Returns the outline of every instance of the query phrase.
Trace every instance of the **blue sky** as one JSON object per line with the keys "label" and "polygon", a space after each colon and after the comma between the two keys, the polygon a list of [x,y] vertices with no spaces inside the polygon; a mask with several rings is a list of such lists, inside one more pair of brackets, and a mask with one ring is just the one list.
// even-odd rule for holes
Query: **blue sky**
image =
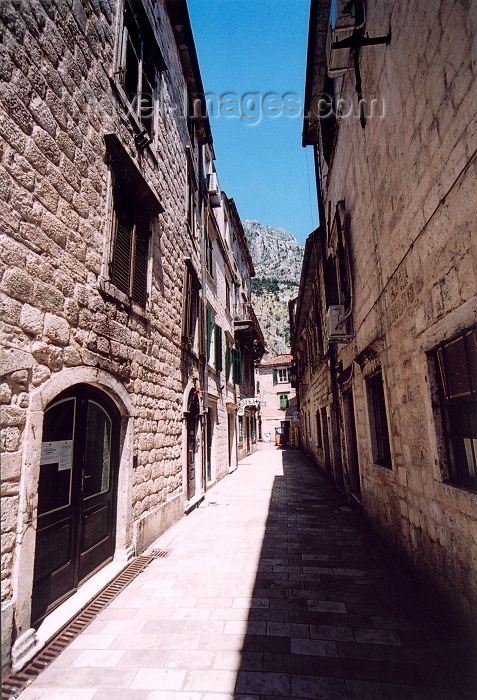
{"label": "blue sky", "polygon": [[304,92],[309,9],[309,0],[187,0],[205,92],[212,94],[210,119],[214,140],[217,172],[221,186],[235,201],[242,219],[258,219],[262,224],[282,227],[292,232],[301,244],[317,225],[316,196],[312,150],[301,146],[303,96]]}

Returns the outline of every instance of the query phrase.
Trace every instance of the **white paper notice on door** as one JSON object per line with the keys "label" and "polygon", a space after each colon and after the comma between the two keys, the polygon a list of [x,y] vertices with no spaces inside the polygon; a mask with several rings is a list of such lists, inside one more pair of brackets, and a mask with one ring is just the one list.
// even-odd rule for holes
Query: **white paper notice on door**
{"label": "white paper notice on door", "polygon": [[67,470],[72,468],[72,450],[73,440],[64,440],[62,441],[58,441],[42,442],[40,465],[58,463],[58,471]]}

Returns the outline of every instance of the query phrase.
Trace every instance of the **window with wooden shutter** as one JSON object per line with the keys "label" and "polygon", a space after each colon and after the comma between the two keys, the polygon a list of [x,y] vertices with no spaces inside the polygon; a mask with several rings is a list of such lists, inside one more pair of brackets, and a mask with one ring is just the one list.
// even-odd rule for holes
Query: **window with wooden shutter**
{"label": "window with wooden shutter", "polygon": [[435,351],[441,399],[442,422],[449,466],[449,482],[455,485],[477,490],[477,328],[473,327],[453,339],[444,343]]}
{"label": "window with wooden shutter", "polygon": [[280,409],[285,409],[287,408],[289,404],[288,401],[288,394],[280,394],[279,397],[280,403],[279,405]]}
{"label": "window with wooden shutter", "polygon": [[231,343],[228,337],[226,337],[225,360],[225,368],[226,380],[229,381],[230,377],[230,372],[232,364],[232,358]]}
{"label": "window with wooden shutter", "polygon": [[126,185],[117,179],[114,185],[114,239],[111,263],[111,281],[118,289],[141,306],[146,307],[148,295],[148,265],[149,253],[150,221],[143,215],[138,215],[131,206],[126,205],[125,201],[131,201],[131,197],[125,199]]}
{"label": "window with wooden shutter", "polygon": [[233,383],[238,385],[242,384],[242,354],[240,349],[232,349],[233,375]]}
{"label": "window with wooden shutter", "polygon": [[278,382],[278,371],[277,369],[273,369],[272,371],[273,379],[273,385],[276,385]]}
{"label": "window with wooden shutter", "polygon": [[157,110],[157,92],[158,76],[165,68],[163,57],[146,13],[140,3],[131,3],[126,0],[124,4],[122,36],[119,65],[116,75],[129,103],[129,109],[139,119],[148,135],[148,139],[144,143],[150,142],[154,131],[155,114]]}
{"label": "window with wooden shutter", "polygon": [[216,324],[215,327],[215,360],[214,364],[217,371],[221,371],[223,367],[222,358],[222,328]]}
{"label": "window with wooden shutter", "polygon": [[209,360],[211,355],[212,328],[213,324],[212,317],[212,310],[211,306],[207,303],[206,312],[206,322],[207,344],[207,360]]}

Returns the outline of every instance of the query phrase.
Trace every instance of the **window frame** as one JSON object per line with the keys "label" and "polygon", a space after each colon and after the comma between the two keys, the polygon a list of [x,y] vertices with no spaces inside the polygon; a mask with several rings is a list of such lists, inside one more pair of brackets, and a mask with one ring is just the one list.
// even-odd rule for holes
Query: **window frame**
{"label": "window frame", "polygon": [[[114,74],[114,83],[124,104],[134,121],[139,132],[137,144],[140,148],[156,141],[158,132],[157,123],[159,111],[161,76],[166,67],[160,48],[155,37],[151,22],[142,3],[129,0],[123,1],[121,24],[118,45],[117,68]],[[144,105],[145,93],[143,83],[147,81],[151,89],[150,118],[144,116]],[[136,60],[130,62],[138,67],[133,71],[133,81],[136,86],[134,92],[128,85],[128,61],[133,54]]]}
{"label": "window frame", "polygon": [[392,460],[390,434],[383,373],[380,368],[366,377],[366,389],[368,404],[368,411],[373,463],[388,469],[392,470]]}
{"label": "window frame", "polygon": [[182,337],[183,345],[198,356],[200,349],[200,292],[201,286],[196,272],[189,257],[185,258],[185,263],[183,297]]}
{"label": "window frame", "polygon": [[[117,190],[128,187],[128,183],[121,181],[119,174],[114,172],[112,186],[113,193],[112,200],[112,237],[109,264],[109,278],[114,288],[127,297],[130,303],[134,302],[143,309],[147,308],[148,301],[150,297],[150,282],[149,275],[151,252],[152,224],[152,217],[147,215],[132,203],[128,205]],[[138,269],[138,251],[140,247],[143,260],[141,270]],[[142,286],[143,292],[140,288],[139,277],[143,278]],[[127,255],[127,263],[123,258]],[[122,262],[123,270],[119,270]],[[123,269],[128,264],[128,270]],[[121,232],[123,241],[119,236]],[[125,280],[120,278],[127,276]],[[129,251],[125,250],[127,245]]]}
{"label": "window frame", "polygon": [[[477,326],[473,326],[443,342],[429,353],[434,371],[434,376],[437,387],[438,401],[437,412],[440,425],[444,449],[445,467],[445,482],[454,487],[477,491],[477,374],[471,353],[477,358]],[[455,366],[445,351],[461,343],[460,353],[464,360],[463,372],[455,371]],[[455,393],[456,382],[461,384],[460,393]],[[469,384],[466,390],[462,385],[463,378]],[[449,376],[454,369],[454,377]],[[464,456],[467,463],[463,466]]]}

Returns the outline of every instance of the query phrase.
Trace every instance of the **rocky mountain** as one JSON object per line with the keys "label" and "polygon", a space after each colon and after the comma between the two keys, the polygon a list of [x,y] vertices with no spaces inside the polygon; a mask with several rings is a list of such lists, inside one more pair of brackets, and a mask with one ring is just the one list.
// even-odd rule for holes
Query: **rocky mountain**
{"label": "rocky mountain", "polygon": [[297,295],[304,250],[304,246],[300,245],[292,233],[281,228],[263,225],[255,220],[246,220],[243,225],[256,274],[252,281],[252,302],[263,332],[268,349],[275,354],[289,353],[289,342],[290,338],[288,314],[288,301]]}

